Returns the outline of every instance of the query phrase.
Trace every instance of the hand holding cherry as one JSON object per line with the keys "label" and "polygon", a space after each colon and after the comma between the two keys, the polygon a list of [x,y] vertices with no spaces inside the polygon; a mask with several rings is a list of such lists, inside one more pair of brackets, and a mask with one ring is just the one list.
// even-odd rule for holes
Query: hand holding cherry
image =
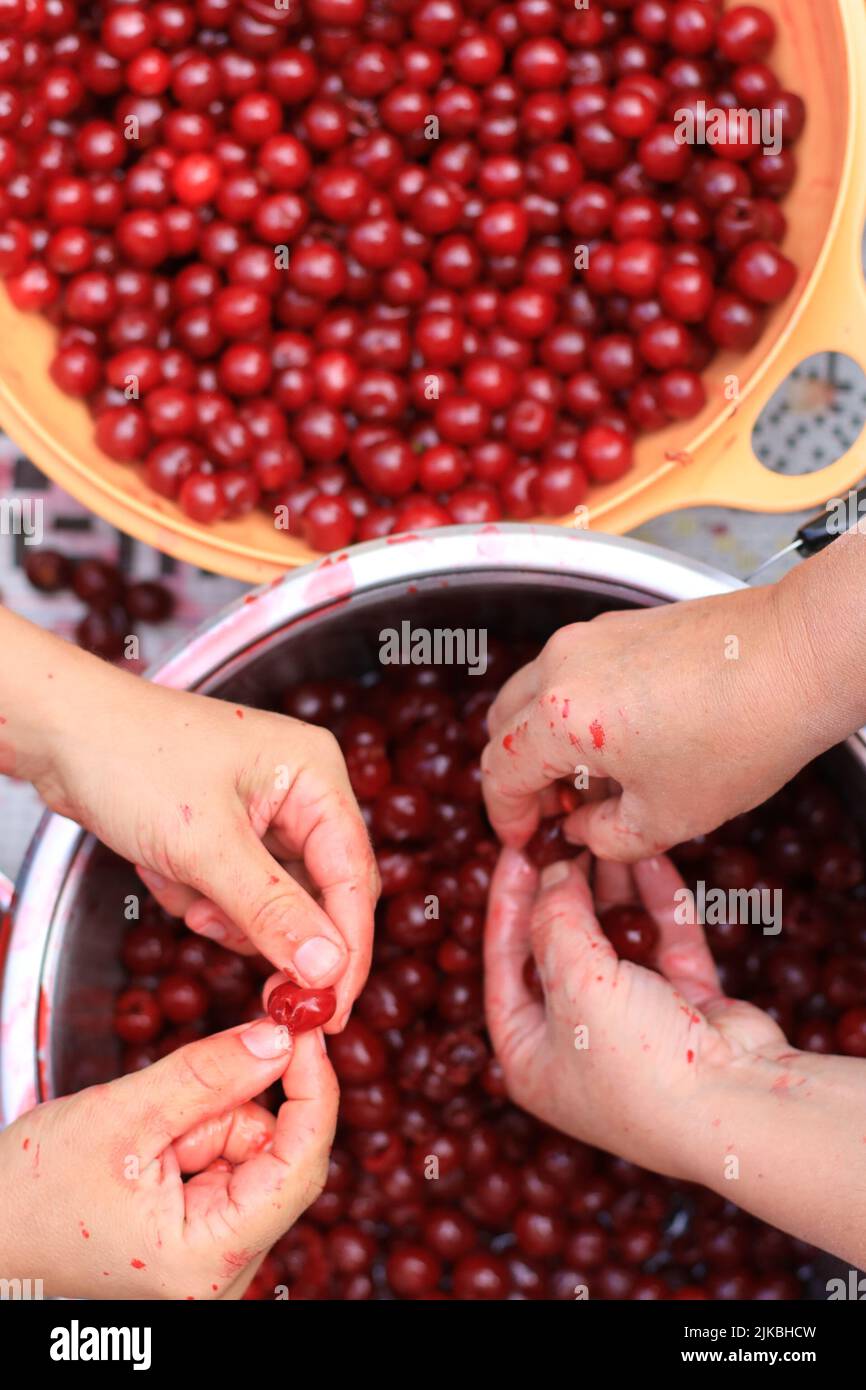
{"label": "hand holding cherry", "polygon": [[[336,1121],[338,1088],[319,1030],[295,1039],[291,1031],[265,1018],[180,1048],[146,1070],[35,1108],[0,1135],[0,1165],[6,1192],[15,1194],[0,1239],[0,1268],[6,1277],[42,1276],[49,1295],[82,1298],[236,1299],[242,1297],[270,1246],[289,1228],[323,1188]],[[286,1097],[276,1117],[253,1099],[281,1077]],[[70,1182],[69,1164],[81,1150],[85,1134],[87,1162],[75,1162],[75,1182]]]}
{"label": "hand holding cherry", "polygon": [[[861,1060],[796,1051],[770,1016],[751,1004],[725,997],[701,927],[677,922],[674,896],[683,883],[670,861],[659,856],[628,867],[599,861],[595,867],[596,903],[609,936],[597,919],[582,859],[555,862],[538,873],[519,851],[505,849],[491,885],[485,943],[486,1022],[512,1098],[519,1105],[563,1131],[647,1168],[707,1186],[761,1219],[861,1266],[866,1252],[866,1224],[851,1215],[863,1176],[862,1112],[866,1097],[866,1073]],[[831,1202],[815,1202],[814,1174],[834,1163],[837,1185]],[[638,899],[653,924],[638,932],[639,918],[624,911]],[[623,957],[623,946],[655,966],[655,972]],[[525,968],[533,956],[543,997],[539,1001],[534,972]]]}
{"label": "hand holding cherry", "polygon": [[508,679],[488,713],[489,742],[482,756],[483,787],[489,818],[503,843],[520,849],[530,839],[543,812],[543,793],[560,778],[588,777],[591,796],[563,823],[564,837],[607,859],[631,863],[710,830],[765,801],[808,762],[859,727],[866,715],[863,687],[866,647],[858,632],[845,652],[830,653],[839,614],[856,624],[866,558],[866,539],[854,537],[808,562],[776,585],[647,609],[608,613],[558,630],[535,659]]}
{"label": "hand holding cherry", "polygon": [[138,867],[142,879],[165,910],[202,935],[244,954],[259,952],[306,987],[337,987],[337,1006],[328,1030],[341,1029],[368,973],[379,878],[367,833],[339,746],[328,730],[293,718],[153,685],[111,667],[0,608],[0,637],[19,659],[4,679],[4,738],[13,761],[7,769],[32,781],[51,808],[73,818]]}
{"label": "hand holding cherry", "polygon": [[[329,731],[287,717],[203,700],[191,711],[192,696],[172,696],[186,711],[185,749],[173,748],[174,765],[150,806],[153,820],[150,843],[142,835],[128,848],[144,881],[167,912],[183,917],[189,927],[240,952],[258,951],[302,985],[320,989],[336,986],[337,1002],[329,1032],[342,1028],[368,974],[379,874],[341,752]],[[169,845],[166,810],[183,798],[193,817],[175,829],[176,848]]]}
{"label": "hand holding cherry", "polygon": [[[701,928],[675,922],[675,892],[683,883],[671,862],[663,857],[646,860],[633,868],[600,862],[594,865],[598,908],[618,908],[639,899],[658,931],[652,962],[659,973],[619,957],[598,920],[581,861],[560,861],[537,873],[521,853],[505,849],[491,887],[485,945],[487,1024],[511,1094],[516,1103],[563,1131],[656,1171],[691,1180],[703,1179],[703,1143],[710,1121],[707,1114],[708,1081],[733,1061],[786,1050],[785,1036],[771,1018],[752,1006],[725,998]],[[544,999],[536,998],[523,968],[528,956],[534,955]]]}

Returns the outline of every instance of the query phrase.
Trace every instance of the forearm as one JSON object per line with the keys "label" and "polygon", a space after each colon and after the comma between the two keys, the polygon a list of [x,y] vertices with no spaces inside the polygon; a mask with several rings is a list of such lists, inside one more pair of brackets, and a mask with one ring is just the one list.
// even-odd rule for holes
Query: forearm
{"label": "forearm", "polygon": [[815,744],[815,753],[828,749],[866,723],[866,536],[853,530],[832,544],[822,554],[795,568],[775,587],[775,598],[789,669],[779,675],[792,686],[809,737]]}
{"label": "forearm", "polygon": [[855,1267],[866,1267],[866,1061],[792,1051],[782,1053],[778,1059],[748,1058],[727,1067],[723,1076],[710,1087],[700,1123],[703,1130],[699,1181],[765,1221],[838,1256]]}
{"label": "forearm", "polygon": [[106,702],[117,684],[129,679],[123,673],[0,606],[0,647],[6,655],[0,670],[0,773],[33,783],[50,806],[60,810],[65,794],[61,769],[64,752],[71,740],[84,741],[99,727]]}

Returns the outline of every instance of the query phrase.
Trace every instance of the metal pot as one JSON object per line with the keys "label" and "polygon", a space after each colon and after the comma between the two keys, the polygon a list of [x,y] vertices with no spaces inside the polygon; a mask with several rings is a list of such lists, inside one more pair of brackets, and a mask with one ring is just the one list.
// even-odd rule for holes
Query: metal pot
{"label": "metal pot", "polygon": [[[548,526],[455,527],[371,544],[292,573],[279,582],[248,594],[189,640],[149,675],[158,683],[256,705],[293,680],[357,674],[376,667],[380,630],[409,618],[415,626],[483,627],[516,637],[543,639],[563,623],[589,618],[609,608],[639,607],[724,593],[744,586],[725,574],[644,544]],[[126,898],[140,891],[134,871],[71,821],[48,813],[34,836],[17,888],[0,995],[0,1112],[7,1123],[39,1102],[115,1076],[119,1057],[111,1029],[112,998],[121,978],[119,944],[127,923]],[[866,745],[858,735],[828,756],[834,776],[850,800],[866,807]]]}

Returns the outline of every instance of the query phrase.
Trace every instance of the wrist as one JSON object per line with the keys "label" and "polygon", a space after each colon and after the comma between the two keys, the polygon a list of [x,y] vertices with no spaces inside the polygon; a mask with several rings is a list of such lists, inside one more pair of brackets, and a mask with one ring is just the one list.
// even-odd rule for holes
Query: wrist
{"label": "wrist", "polygon": [[866,1066],[857,1059],[797,1051],[784,1044],[775,1055],[745,1054],[708,1067],[695,1129],[696,1181],[770,1224],[861,1267],[866,1259],[866,1223],[861,1196],[866,1180],[866,1147],[863,1118],[866,1101]]}
{"label": "wrist", "polygon": [[[767,1108],[776,1096],[787,1087],[785,1066],[760,1054],[733,1055],[725,1043],[721,1045],[719,1057],[702,1058],[700,1066],[700,1099],[695,1119],[695,1142],[692,1152],[694,1181],[742,1205],[742,1197],[738,1194],[744,1179],[744,1168],[751,1169],[755,1144],[769,1138],[771,1132]],[[800,1055],[793,1052],[784,1054],[790,1059]]]}

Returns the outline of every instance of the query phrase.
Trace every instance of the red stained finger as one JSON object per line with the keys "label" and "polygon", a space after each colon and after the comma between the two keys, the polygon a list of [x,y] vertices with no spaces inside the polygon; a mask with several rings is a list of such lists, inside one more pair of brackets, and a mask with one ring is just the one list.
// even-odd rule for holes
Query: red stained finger
{"label": "red stained finger", "polygon": [[543,869],[531,919],[532,948],[546,993],[564,989],[566,981],[586,982],[592,977],[600,982],[610,980],[615,976],[618,964],[616,955],[601,928],[595,912],[591,891],[584,872],[576,861],[560,861]]}
{"label": "red stained finger", "polygon": [[484,939],[485,985],[485,1008],[488,1027],[495,1050],[505,1063],[517,1043],[542,1027],[544,1022],[544,1007],[529,993],[523,977],[524,964],[531,954],[530,923],[538,882],[538,873],[520,852],[506,848],[501,853],[491,882]]}
{"label": "red stained finger", "polygon": [[518,670],[505,682],[488,710],[487,717],[488,732],[491,739],[504,732],[504,727],[511,723],[517,713],[537,696],[539,682],[538,663],[534,660]]}
{"label": "red stained finger", "polygon": [[706,941],[703,925],[683,920],[691,915],[683,881],[671,860],[664,856],[655,856],[634,864],[635,881],[643,905],[657,925],[660,937],[656,952],[656,962],[659,969],[690,1004],[703,1009],[723,997],[716,966]]}
{"label": "red stained finger", "polygon": [[521,708],[507,725],[501,725],[481,754],[482,784],[488,815],[495,831],[504,844],[520,849],[536,829],[541,813],[540,793],[561,778],[573,775],[575,766],[582,761],[582,754],[571,741],[572,736],[560,710],[540,706],[537,700]]}

